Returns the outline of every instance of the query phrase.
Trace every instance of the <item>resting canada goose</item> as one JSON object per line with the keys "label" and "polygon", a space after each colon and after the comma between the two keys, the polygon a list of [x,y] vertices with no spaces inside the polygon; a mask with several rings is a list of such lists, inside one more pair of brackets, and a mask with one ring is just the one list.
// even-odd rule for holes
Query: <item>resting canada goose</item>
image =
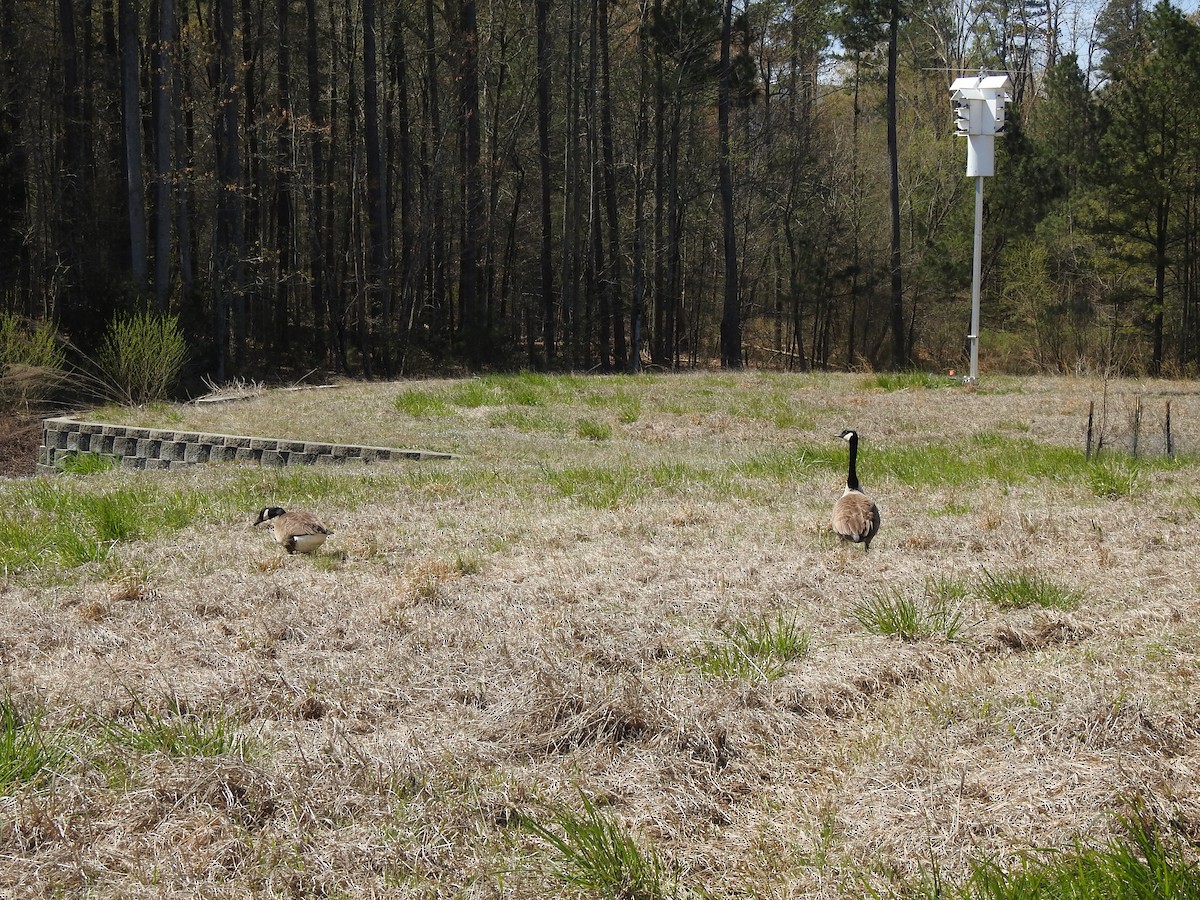
{"label": "resting canada goose", "polygon": [[304,511],[287,511],[277,506],[260,509],[257,520],[252,527],[256,527],[267,522],[271,523],[275,540],[290,554],[296,552],[311,553],[318,549],[333,532],[329,530],[311,513]]}
{"label": "resting canada goose", "polygon": [[862,491],[856,469],[858,434],[854,430],[846,429],[838,436],[849,443],[849,464],[846,486],[842,496],[835,503],[832,514],[832,525],[835,532],[843,539],[857,543],[864,543],[864,551],[869,551],[869,545],[880,527],[880,514],[874,501]]}

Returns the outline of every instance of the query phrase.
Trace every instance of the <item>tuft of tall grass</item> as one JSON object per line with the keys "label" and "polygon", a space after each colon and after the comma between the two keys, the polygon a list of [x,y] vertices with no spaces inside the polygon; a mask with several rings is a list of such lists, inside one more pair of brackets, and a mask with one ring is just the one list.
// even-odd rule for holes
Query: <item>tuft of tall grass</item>
{"label": "tuft of tall grass", "polygon": [[63,739],[43,729],[39,716],[26,717],[22,715],[12,697],[4,696],[0,698],[0,797],[9,794],[20,785],[34,783],[63,762],[69,756],[69,748]]}
{"label": "tuft of tall grass", "polygon": [[553,812],[545,822],[526,816],[520,817],[521,826],[548,846],[555,854],[551,876],[560,883],[593,896],[618,900],[661,900],[683,896],[677,875],[654,848],[643,849],[628,830],[601,813],[590,799],[580,790],[582,810],[561,809]]}
{"label": "tuft of tall grass", "polygon": [[982,598],[1004,610],[1026,608],[1032,606],[1063,610],[1075,609],[1084,601],[1084,596],[1079,590],[1061,584],[1039,572],[1029,569],[1021,569],[995,574],[985,570],[977,588]]}
{"label": "tuft of tall grass", "polygon": [[921,591],[916,593],[897,586],[878,588],[851,608],[851,613],[863,628],[872,633],[897,637],[907,642],[937,636],[949,641],[958,640],[965,626],[961,602],[965,599],[966,591],[963,583],[944,577],[927,579]]}
{"label": "tuft of tall grass", "polygon": [[164,716],[155,715],[137,702],[134,718],[130,723],[108,722],[103,729],[104,739],[112,745],[140,752],[159,752],[171,757],[213,757],[231,755],[245,758],[251,749],[251,743],[231,720],[222,715],[202,716],[187,714],[174,710]]}
{"label": "tuft of tall grass", "polygon": [[0,312],[0,408],[12,404],[26,407],[49,398],[63,384],[67,377],[64,345],[54,325],[48,320],[28,322],[10,312]]}
{"label": "tuft of tall grass", "polygon": [[1142,480],[1142,467],[1138,460],[1129,457],[1114,455],[1105,455],[1092,460],[1086,468],[1086,481],[1093,494],[1098,497],[1114,500],[1132,496],[1138,488]]}
{"label": "tuft of tall grass", "polygon": [[91,475],[110,470],[116,466],[118,458],[106,454],[86,452],[71,452],[59,459],[56,463],[56,467],[65,474],[84,475]]}
{"label": "tuft of tall grass", "polygon": [[890,373],[879,373],[868,376],[863,383],[864,388],[871,389],[880,389],[888,392],[911,389],[927,389],[953,387],[961,387],[961,382],[956,378],[950,376],[917,371]]}
{"label": "tuft of tall grass", "polygon": [[946,900],[1144,900],[1200,897],[1200,867],[1188,842],[1152,824],[1136,813],[1117,818],[1122,833],[1095,847],[1078,841],[1070,850],[1042,849],[1025,853],[1018,864],[1008,868],[989,858],[971,860],[970,876],[958,884],[948,883],[936,868],[917,888],[906,888],[902,896]]}
{"label": "tuft of tall grass", "polygon": [[487,420],[489,427],[510,427],[525,435],[540,435],[565,436],[568,431],[568,424],[551,410],[541,407],[505,406],[488,415]]}
{"label": "tuft of tall grass", "polygon": [[443,397],[425,390],[409,389],[396,396],[393,403],[397,411],[404,413],[414,418],[441,418],[452,414],[451,406]]}
{"label": "tuft of tall grass", "polygon": [[612,426],[606,422],[587,418],[582,418],[576,421],[576,435],[581,439],[599,442],[611,439],[613,432]]}
{"label": "tuft of tall grass", "polygon": [[466,408],[477,408],[487,406],[543,406],[559,392],[566,389],[566,382],[540,373],[521,373],[514,375],[492,375],[475,378],[456,386],[450,391],[448,399],[454,405]]}
{"label": "tuft of tall grass", "polygon": [[762,619],[748,623],[740,622],[725,631],[723,640],[707,642],[696,658],[696,664],[702,672],[721,677],[758,677],[769,681],[777,679],[786,673],[786,664],[807,655],[811,648],[811,635],[794,621],[780,614],[773,620]]}
{"label": "tuft of tall grass", "polygon": [[637,500],[645,493],[645,485],[640,482],[631,467],[572,466],[559,469],[542,468],[543,479],[563,496],[570,498],[586,506],[598,509],[612,509],[621,507]]}

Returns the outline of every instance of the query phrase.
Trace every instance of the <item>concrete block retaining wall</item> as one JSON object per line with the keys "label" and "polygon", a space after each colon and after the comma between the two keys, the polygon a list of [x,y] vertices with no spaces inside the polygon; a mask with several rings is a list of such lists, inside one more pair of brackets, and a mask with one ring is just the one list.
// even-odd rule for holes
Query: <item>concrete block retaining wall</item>
{"label": "concrete block retaining wall", "polygon": [[39,451],[38,472],[56,472],[62,460],[73,453],[86,452],[116,457],[122,467],[144,469],[165,469],[207,462],[237,462],[276,466],[327,464],[341,464],[351,461],[369,463],[405,459],[449,458],[450,454],[405,449],[325,443],[297,440],[165,430],[79,421],[68,416],[43,420],[43,441]]}

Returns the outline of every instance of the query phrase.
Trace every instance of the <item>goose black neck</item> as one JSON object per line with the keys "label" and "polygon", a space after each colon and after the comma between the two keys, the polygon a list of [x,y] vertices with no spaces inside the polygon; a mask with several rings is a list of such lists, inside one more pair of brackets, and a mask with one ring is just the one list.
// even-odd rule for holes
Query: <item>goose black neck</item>
{"label": "goose black neck", "polygon": [[857,475],[856,464],[858,445],[858,438],[857,434],[853,434],[848,438],[849,448],[849,462],[847,480],[847,486],[849,490],[856,491],[860,490],[860,484]]}

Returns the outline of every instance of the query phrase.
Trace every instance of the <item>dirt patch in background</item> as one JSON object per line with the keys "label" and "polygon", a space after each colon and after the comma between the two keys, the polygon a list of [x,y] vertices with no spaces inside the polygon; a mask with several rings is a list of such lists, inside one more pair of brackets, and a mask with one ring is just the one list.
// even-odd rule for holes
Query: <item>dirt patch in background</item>
{"label": "dirt patch in background", "polygon": [[0,477],[23,477],[33,475],[36,470],[37,454],[41,439],[41,418],[0,413]]}

